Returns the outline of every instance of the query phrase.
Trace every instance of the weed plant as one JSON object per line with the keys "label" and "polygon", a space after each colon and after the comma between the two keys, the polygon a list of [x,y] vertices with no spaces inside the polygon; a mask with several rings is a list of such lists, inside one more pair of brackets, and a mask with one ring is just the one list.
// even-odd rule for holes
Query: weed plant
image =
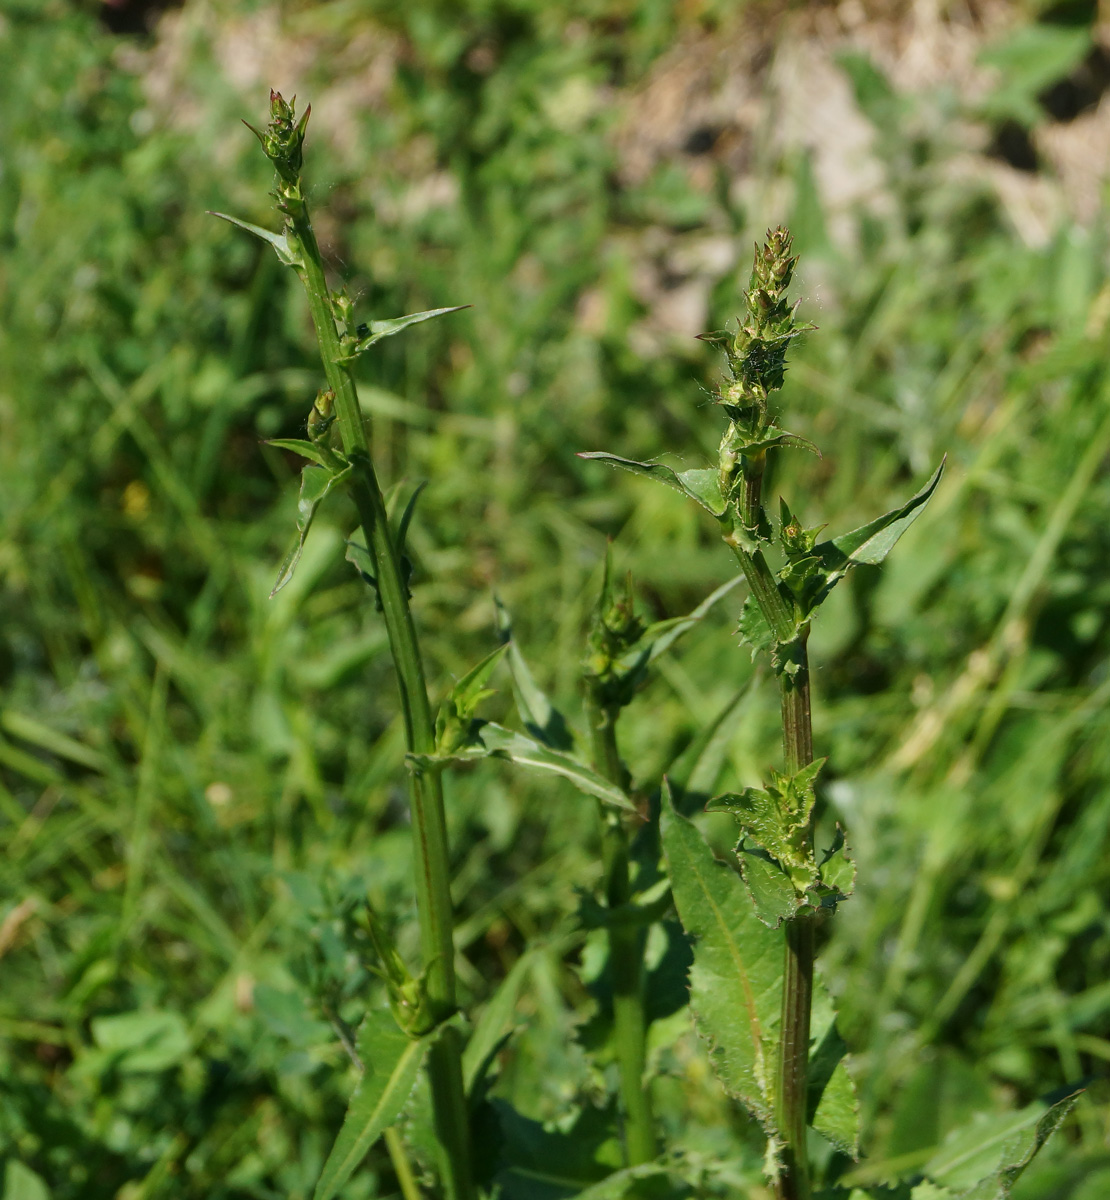
{"label": "weed plant", "polygon": [[[47,3],[4,5],[5,172],[0,176],[0,1178],[11,1195],[240,1197],[312,1195],[358,1077],[332,1021],[389,1004],[367,925],[355,912],[370,880],[376,911],[408,964],[419,963],[401,726],[382,616],[342,555],[358,518],[338,495],[317,516],[295,576],[271,602],[275,567],[294,527],[299,462],[259,438],[304,438],[310,399],[322,380],[302,290],[269,250],[202,215],[221,207],[267,224],[269,168],[236,123],[245,101],[221,80],[223,16],[239,7],[186,4],[172,118],[89,11]],[[830,923],[819,962],[853,1057],[867,1156],[850,1169],[815,1156],[817,1181],[840,1179],[880,1195],[937,1156],[946,1138],[970,1129],[982,1145],[1035,1103],[1079,1082],[1090,1084],[1071,1120],[1014,1185],[1014,1200],[1095,1200],[1107,1190],[1105,1097],[1098,1090],[1109,1034],[1106,937],[1106,250],[1098,226],[1062,224],[1042,246],[1017,233],[990,185],[950,170],[943,95],[908,96],[860,55],[840,63],[874,130],[890,204],[831,230],[804,154],[752,163],[752,187],[785,198],[800,251],[802,313],[822,326],[794,347],[783,409],[825,457],[771,457],[765,494],[789,496],[804,527],[826,519],[834,532],[890,508],[949,451],[945,483],[881,570],[860,566],[828,598],[809,642],[821,798],[849,833],[862,884]],[[416,5],[288,9],[290,33],[317,49],[319,111],[348,46],[397,38],[403,62],[371,123],[316,133],[313,194],[326,254],[369,313],[401,313],[467,300],[475,307],[384,342],[357,369],[376,471],[426,488],[407,534],[416,622],[435,699],[492,647],[491,583],[544,692],[568,715],[579,711],[584,630],[596,605],[607,534],[615,537],[613,581],[632,567],[645,626],[693,610],[732,570],[711,522],[673,491],[599,469],[574,450],[605,447],[653,460],[665,445],[687,458],[676,469],[716,462],[719,430],[695,400],[718,366],[704,345],[646,340],[655,301],[641,291],[644,254],[689,261],[709,238],[749,246],[766,209],[707,182],[716,155],[676,152],[631,184],[615,171],[611,121],[667,49],[700,32],[678,7],[622,25],[615,4],[583,19],[559,5],[494,15],[485,5],[459,4],[448,22]],[[444,775],[460,1002],[474,1026],[515,988],[490,1103],[513,1106],[520,1145],[552,1153],[565,1171],[563,1195],[600,1181],[622,1164],[610,1103],[620,1090],[607,1032],[606,929],[572,933],[566,916],[603,901],[594,802],[568,783],[485,758]],[[732,816],[695,814],[779,764],[780,714],[770,679],[748,688],[747,656],[730,644],[741,592],[723,596],[673,652],[655,658],[648,690],[620,711],[620,754],[644,797],[734,700],[703,767],[694,811],[697,828],[727,861],[737,834]],[[685,1006],[685,941],[670,917],[644,928],[648,1074],[660,1146],[712,1165],[704,1192],[761,1196],[763,1136],[708,1072]],[[713,269],[707,327],[725,327],[748,278],[748,261]],[[347,1183],[349,1197],[396,1194],[398,1168],[381,1143]],[[418,1187],[427,1101],[420,1083],[401,1124]],[[426,166],[437,173],[431,203],[405,200]],[[1029,38],[1063,29],[1055,12],[1023,23]],[[506,687],[484,711],[512,729]],[[576,1127],[591,1150],[575,1157],[563,1136]]]}

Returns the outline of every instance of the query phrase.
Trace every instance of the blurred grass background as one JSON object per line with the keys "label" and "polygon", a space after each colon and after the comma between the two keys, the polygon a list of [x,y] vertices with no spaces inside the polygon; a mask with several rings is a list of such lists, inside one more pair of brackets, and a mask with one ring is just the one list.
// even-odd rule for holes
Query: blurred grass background
{"label": "blurred grass background", "polygon": [[[353,1020],[379,985],[344,943],[343,906],[366,889],[414,946],[400,731],[383,628],[341,553],[353,519],[338,503],[318,520],[296,579],[275,601],[266,597],[294,524],[296,464],[259,439],[300,432],[321,375],[302,295],[271,254],[204,214],[215,208],[268,224],[268,169],[239,119],[262,120],[269,85],[313,102],[307,171],[325,253],[377,317],[462,302],[473,308],[384,344],[362,372],[377,459],[387,477],[431,480],[412,531],[416,609],[437,691],[495,644],[492,591],[505,598],[540,681],[577,712],[576,670],[607,535],[651,616],[683,613],[735,569],[713,530],[679,497],[574,458],[580,448],[699,464],[713,454],[720,429],[707,399],[720,363],[693,335],[729,321],[756,236],[787,219],[801,249],[802,313],[821,327],[797,348],[783,399],[786,425],[821,444],[823,461],[775,460],[773,481],[805,519],[850,528],[912,492],[944,452],[950,467],[935,501],[883,570],[860,569],[814,629],[816,741],[831,756],[824,801],[850,831],[862,881],[822,954],[860,1084],[870,1162],[920,1162],[949,1129],[1085,1081],[1089,1089],[1067,1129],[1014,1195],[1096,1200],[1110,1191],[1110,859],[1110,476],[1110,293],[1104,180],[1110,155],[1110,27],[1095,3],[756,3],[644,0],[192,0],[167,6],[0,0],[0,823],[0,1138],[5,1200],[308,1197],[341,1118],[353,1075],[316,1001],[324,993]],[[522,956],[518,1033],[496,1089],[528,1117],[567,1125],[608,1083],[571,1039],[592,1002],[559,942],[575,890],[596,880],[593,808],[572,790],[488,765],[449,781],[462,986],[475,1009]],[[730,599],[673,657],[626,718],[623,747],[637,778],[651,780],[753,670],[730,634],[739,601]],[[758,1187],[760,1140],[722,1096],[682,1012],[654,1026],[661,1115],[673,1146],[736,1164],[734,1190]],[[764,686],[739,709],[718,784],[752,783],[777,761],[775,697]],[[395,1195],[387,1159],[376,1150],[346,1196]]]}

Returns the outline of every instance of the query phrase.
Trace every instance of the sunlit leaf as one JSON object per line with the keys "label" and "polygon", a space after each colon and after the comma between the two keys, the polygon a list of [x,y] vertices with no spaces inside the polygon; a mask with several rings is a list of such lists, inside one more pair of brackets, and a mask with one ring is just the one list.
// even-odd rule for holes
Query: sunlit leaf
{"label": "sunlit leaf", "polygon": [[303,469],[298,501],[297,540],[282,562],[277,579],[270,594],[271,598],[290,581],[301,558],[306,538],[317,511],[324,498],[336,487],[345,483],[351,474],[352,468],[348,466],[337,472],[318,466],[310,466]]}
{"label": "sunlit leaf", "polygon": [[726,503],[720,491],[719,472],[714,468],[702,468],[677,472],[663,464],[639,462],[604,452],[580,452],[577,457],[605,462],[616,467],[657,480],[697,501],[700,505],[716,517],[721,517],[725,513]]}
{"label": "sunlit leaf", "polygon": [[419,1069],[434,1034],[412,1039],[399,1029],[390,1010],[376,1010],[367,1015],[359,1032],[357,1048],[365,1070],[350,1102],[344,1123],[324,1167],[312,1200],[330,1200],[339,1193],[377,1139],[397,1118],[414,1087]]}
{"label": "sunlit leaf", "polygon": [[515,700],[519,715],[528,733],[550,748],[561,751],[571,751],[574,745],[574,736],[566,719],[537,684],[513,636],[511,619],[508,611],[499,599],[495,597],[499,634],[508,644],[507,662],[512,680]]}
{"label": "sunlit leaf", "polygon": [[366,327],[367,331],[343,346],[345,352],[334,360],[339,363],[347,363],[353,361],[379,341],[399,333],[411,326],[437,317],[466,309],[470,305],[460,305],[419,312],[392,319],[370,321]]}
{"label": "sunlit leaf", "polygon": [[302,439],[267,439],[264,444],[280,449],[291,451],[321,466],[328,466],[328,458],[318,445],[310,441]]}
{"label": "sunlit leaf", "polygon": [[301,269],[304,265],[299,245],[292,245],[285,234],[278,234],[261,227],[223,213],[210,211],[209,214],[226,221],[250,233],[259,239],[271,245],[280,261],[285,265]]}

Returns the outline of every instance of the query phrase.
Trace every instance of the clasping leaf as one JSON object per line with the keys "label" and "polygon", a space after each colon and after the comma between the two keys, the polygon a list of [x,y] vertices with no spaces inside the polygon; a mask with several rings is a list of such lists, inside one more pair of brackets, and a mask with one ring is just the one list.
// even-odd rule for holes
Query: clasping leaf
{"label": "clasping leaf", "polygon": [[718,519],[724,516],[727,505],[721,493],[718,470],[714,468],[689,469],[680,473],[660,463],[646,463],[627,459],[605,452],[580,452],[577,457],[605,462],[616,467],[657,480],[693,499]]}
{"label": "clasping leaf", "polygon": [[341,342],[342,354],[335,359],[337,363],[351,363],[379,341],[401,332],[410,326],[444,315],[466,309],[470,305],[462,305],[424,311],[392,319],[370,321],[367,325],[360,326],[355,336],[345,336]]}
{"label": "clasping leaf", "polygon": [[278,234],[261,227],[226,214],[209,210],[209,214],[226,221],[250,233],[259,239],[269,244],[275,251],[279,259],[284,265],[303,270],[304,262],[299,244],[295,241],[291,242],[286,234]]}

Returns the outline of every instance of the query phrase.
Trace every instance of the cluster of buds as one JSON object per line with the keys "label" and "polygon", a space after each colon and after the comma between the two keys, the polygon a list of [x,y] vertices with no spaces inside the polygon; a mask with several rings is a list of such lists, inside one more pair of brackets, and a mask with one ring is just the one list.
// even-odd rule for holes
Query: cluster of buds
{"label": "cluster of buds", "polygon": [[641,672],[629,669],[628,654],[644,633],[645,625],[635,613],[631,573],[627,575],[623,589],[612,585],[608,558],[602,591],[588,635],[584,674],[588,686],[594,694],[600,706],[605,709],[618,709],[629,705],[641,681]]}
{"label": "cluster of buds", "polygon": [[767,398],[769,393],[782,387],[787,349],[791,340],[802,330],[795,321],[796,304],[789,304],[786,295],[798,257],[791,254],[792,240],[789,232],[781,227],[770,231],[762,248],[757,248],[748,288],[744,294],[747,311],[734,337],[725,346],[731,380],[718,397],[731,419],[751,428],[753,433],[767,423]]}
{"label": "cluster of buds", "polygon": [[278,174],[278,186],[275,194],[280,208],[289,215],[297,204],[304,202],[300,191],[300,176],[303,160],[303,145],[312,105],[308,105],[298,120],[295,113],[296,96],[288,104],[280,93],[270,90],[270,119],[264,132],[245,122],[258,139]]}

